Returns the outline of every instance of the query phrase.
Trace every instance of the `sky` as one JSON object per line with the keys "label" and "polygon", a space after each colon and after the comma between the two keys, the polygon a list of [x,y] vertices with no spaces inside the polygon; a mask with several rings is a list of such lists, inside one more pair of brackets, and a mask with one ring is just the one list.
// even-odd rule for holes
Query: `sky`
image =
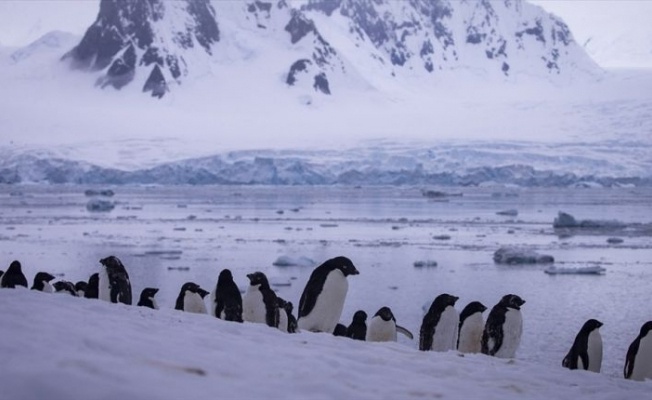
{"label": "sky", "polygon": [[[652,67],[652,26],[649,22],[652,14],[652,1],[638,0],[532,0],[530,1],[563,18],[570,27],[577,41],[582,45],[586,44],[587,50],[602,67]],[[9,46],[21,46],[26,45],[51,30],[63,30],[81,35],[96,16],[98,9],[98,0],[0,0],[0,45]]]}

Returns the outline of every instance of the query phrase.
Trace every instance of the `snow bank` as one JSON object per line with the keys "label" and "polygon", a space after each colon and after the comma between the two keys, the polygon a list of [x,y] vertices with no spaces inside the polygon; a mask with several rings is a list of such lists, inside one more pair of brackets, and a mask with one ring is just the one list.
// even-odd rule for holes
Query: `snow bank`
{"label": "snow bank", "polygon": [[205,315],[189,314],[169,309],[155,310],[17,289],[0,290],[0,312],[4,321],[0,328],[0,385],[5,399],[63,398],[74,399],[126,398],[131,399],[229,398],[366,399],[431,398],[538,399],[601,399],[646,398],[652,390],[652,382],[634,382],[592,373],[539,366],[518,360],[502,360],[479,355],[461,356],[454,352],[444,353],[422,352],[398,343],[366,343],[320,334],[304,333],[289,335],[262,325],[225,322]]}

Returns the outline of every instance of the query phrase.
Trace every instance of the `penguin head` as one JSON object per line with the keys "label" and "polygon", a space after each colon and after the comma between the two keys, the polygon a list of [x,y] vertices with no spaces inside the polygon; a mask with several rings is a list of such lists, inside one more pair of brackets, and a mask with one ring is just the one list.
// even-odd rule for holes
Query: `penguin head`
{"label": "penguin head", "polygon": [[193,282],[187,282],[183,284],[181,288],[181,293],[185,293],[185,292],[189,291],[192,293],[198,293],[199,285]]}
{"label": "penguin head", "polygon": [[34,279],[34,283],[41,282],[49,282],[56,278],[52,275],[46,272],[39,272],[35,275]]}
{"label": "penguin head", "polygon": [[465,307],[460,315],[460,325],[467,318],[472,315],[479,312],[479,313],[483,313],[487,308],[481,302],[477,301],[472,301]]}
{"label": "penguin head", "polygon": [[649,321],[645,323],[641,328],[639,337],[642,338],[646,336],[651,330],[652,332],[652,321]]}
{"label": "penguin head", "polygon": [[379,316],[382,320],[386,321],[390,321],[391,320],[395,322],[395,319],[393,314],[390,308],[385,306],[381,308],[380,308],[374,316],[374,317]]}
{"label": "penguin head", "polygon": [[88,283],[84,281],[79,281],[75,283],[75,290],[79,292],[80,291],[86,291],[88,287]]}
{"label": "penguin head", "polygon": [[9,275],[10,274],[17,274],[22,273],[22,267],[20,262],[16,260],[14,260],[10,265],[5,274]]}
{"label": "penguin head", "polygon": [[100,262],[105,268],[110,269],[114,269],[123,270],[125,269],[123,265],[119,259],[117,257],[113,256],[109,256],[100,260]]}
{"label": "penguin head", "polygon": [[586,321],[582,328],[582,331],[589,333],[600,328],[603,324],[603,323],[595,319],[588,319],[590,320]]}
{"label": "penguin head", "polygon": [[366,312],[362,310],[357,310],[359,311],[356,311],[353,317],[353,322],[356,323],[365,323],[367,318],[367,316]]}
{"label": "penguin head", "polygon": [[209,293],[209,292],[200,287],[198,287],[197,292],[203,300]]}
{"label": "penguin head", "polygon": [[520,310],[520,308],[525,302],[525,300],[524,300],[517,295],[511,294],[510,294],[503,296],[503,297],[499,303],[505,307]]}
{"label": "penguin head", "polygon": [[345,275],[343,276],[356,275],[360,273],[353,264],[351,260],[344,256],[340,256],[329,260],[326,262],[334,269],[338,269]]}
{"label": "penguin head", "polygon": [[333,331],[333,335],[336,336],[342,336],[342,337],[346,336],[347,330],[346,326],[340,323],[338,323],[335,327]]}
{"label": "penguin head", "polygon": [[66,292],[74,296],[77,296],[77,292],[76,292],[74,284],[71,282],[63,280],[54,283],[53,286],[56,292]]}
{"label": "penguin head", "polygon": [[218,279],[218,285],[220,285],[220,283],[225,282],[233,281],[233,277],[231,271],[228,269],[223,269],[220,273]]}
{"label": "penguin head", "polygon": [[253,286],[269,287],[269,284],[266,275],[263,273],[258,271],[247,275],[247,276],[250,281],[250,285]]}
{"label": "penguin head", "polygon": [[149,287],[144,289],[143,290],[141,293],[141,299],[145,299],[152,298],[156,295],[159,290],[158,288],[153,288]]}

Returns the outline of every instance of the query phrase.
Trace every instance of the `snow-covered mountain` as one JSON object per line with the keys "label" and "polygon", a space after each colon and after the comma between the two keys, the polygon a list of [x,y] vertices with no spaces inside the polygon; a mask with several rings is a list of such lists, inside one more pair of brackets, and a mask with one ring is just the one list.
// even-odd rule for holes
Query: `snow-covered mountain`
{"label": "snow-covered mountain", "polygon": [[[251,51],[252,43],[266,56],[279,61],[251,72],[274,80],[282,79],[285,85],[328,95],[354,80],[362,87],[384,85],[383,81],[407,79],[428,80],[442,71],[469,70],[480,75],[504,79],[521,74],[549,78],[580,76],[597,72],[597,67],[575,42],[569,29],[561,20],[538,7],[521,0],[488,1],[412,0],[405,1],[377,0],[241,1],[182,0],[178,1],[148,0],[102,0],[96,21],[89,27],[81,41],[63,57],[73,68],[97,73],[97,86],[119,88],[132,84],[158,98],[189,78],[211,73],[211,66],[262,56]],[[239,82],[245,88],[248,82]]]}

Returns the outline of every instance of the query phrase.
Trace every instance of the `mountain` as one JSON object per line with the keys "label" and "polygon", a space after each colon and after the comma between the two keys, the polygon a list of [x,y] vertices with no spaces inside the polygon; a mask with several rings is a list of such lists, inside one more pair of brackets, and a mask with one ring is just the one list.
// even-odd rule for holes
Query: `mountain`
{"label": "mountain", "polygon": [[77,45],[62,58],[74,69],[97,73],[96,85],[118,89],[135,84],[143,91],[160,98],[189,79],[212,74],[219,66],[253,58],[267,57],[276,60],[252,72],[305,93],[335,94],[344,86],[357,85],[361,88],[383,88],[388,79],[400,83],[406,80],[429,81],[443,72],[465,70],[494,79],[507,80],[523,75],[555,80],[590,75],[598,68],[575,42],[569,29],[560,19],[525,1],[380,0],[238,1],[178,0],[101,0],[98,16]]}

